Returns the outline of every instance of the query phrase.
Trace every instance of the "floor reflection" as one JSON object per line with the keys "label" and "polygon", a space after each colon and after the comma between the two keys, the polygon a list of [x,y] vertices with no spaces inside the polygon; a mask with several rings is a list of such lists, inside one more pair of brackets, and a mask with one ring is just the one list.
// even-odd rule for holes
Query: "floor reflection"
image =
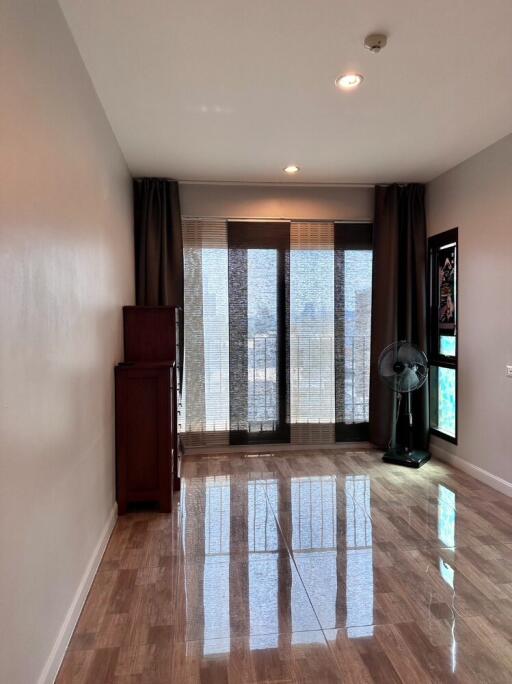
{"label": "floor reflection", "polygon": [[[438,538],[446,547],[455,548],[456,510],[456,497],[455,492],[443,485],[438,485]],[[457,660],[457,644],[455,630],[456,626],[455,609],[454,605],[455,599],[455,571],[453,567],[443,559],[439,557],[439,571],[442,579],[452,590],[451,644],[450,652],[451,658],[451,669],[453,674],[456,670]]]}
{"label": "floor reflection", "polygon": [[278,529],[277,522],[274,512],[278,510],[278,482],[274,479],[249,480],[247,493],[248,501],[248,545],[250,558],[255,559],[258,553],[269,553],[278,551]]}
{"label": "floor reflection", "polygon": [[230,642],[229,638],[222,642],[213,641],[219,634],[230,635],[230,579],[229,575],[230,563],[230,507],[231,489],[229,476],[205,478],[205,507],[204,526],[205,554],[203,584],[204,622],[204,655],[208,655],[230,651]]}
{"label": "floor reflection", "polygon": [[[251,651],[279,649],[284,633],[292,644],[313,644],[321,635],[321,629],[344,628],[348,639],[371,638],[375,631],[374,560],[371,508],[371,479],[368,475],[277,478],[261,476],[250,479],[213,476],[187,483],[182,494],[182,514],[186,607],[186,641],[204,640],[204,655],[230,652],[232,638],[246,636]],[[438,485],[437,512],[437,538],[447,550],[455,548],[456,494],[444,485]],[[455,568],[443,558],[439,557],[438,571],[444,583],[455,593]],[[453,611],[452,630],[452,667],[456,662],[455,615]]]}
{"label": "floor reflection", "polygon": [[454,570],[447,562],[440,558],[439,561],[439,568],[442,579],[453,589],[454,587]]}
{"label": "floor reflection", "polygon": [[[313,477],[301,477],[291,478],[291,529],[292,548],[299,572],[308,592],[315,595],[312,598],[315,609],[329,620],[336,621],[336,616],[338,583],[337,558],[337,498],[336,493],[337,481],[335,476]],[[294,589],[292,585],[292,623],[297,631],[301,630],[300,616],[294,608],[293,593]],[[293,643],[303,643],[303,636],[297,632],[293,638]]]}
{"label": "floor reflection", "polygon": [[455,533],[456,511],[456,496],[454,492],[442,485],[438,485],[438,538],[446,547],[455,547]]}
{"label": "floor reflection", "polygon": [[451,646],[450,650],[451,660],[451,666],[452,672],[455,672],[457,661],[456,654],[457,656],[457,644],[455,631],[456,625],[455,608],[454,604],[455,600],[455,572],[451,565],[441,558],[439,560],[439,568],[440,574],[445,583],[453,590],[451,608],[452,615],[451,616],[451,623],[450,627],[451,631]]}
{"label": "floor reflection", "polygon": [[205,497],[206,501],[204,521],[205,555],[209,557],[221,556],[225,557],[229,557],[230,551],[230,509],[231,485],[229,476],[216,476],[206,478],[205,483]]}
{"label": "floor reflection", "polygon": [[328,551],[336,548],[336,527],[337,523],[336,508],[336,476],[326,476],[317,478],[307,477],[299,477],[291,478],[292,528],[292,547],[295,552],[319,550]]}
{"label": "floor reflection", "polygon": [[373,632],[373,566],[372,533],[371,518],[364,513],[371,510],[370,481],[368,476],[348,476],[345,483],[346,499],[346,518],[347,578],[346,582],[347,614],[346,623],[348,630],[348,636],[352,638],[372,636]]}
{"label": "floor reflection", "polygon": [[185,460],[182,488],[171,516],[145,511],[119,518],[67,652],[59,682],[111,681],[170,682],[431,682],[512,682],[512,569],[512,500],[434,460],[419,471],[384,465],[376,453],[332,453],[324,451],[250,458],[224,455]]}
{"label": "floor reflection", "polygon": [[[279,628],[278,597],[279,584],[278,567],[278,527],[274,512],[278,507],[278,480],[249,480],[247,493],[248,499],[248,516],[249,602],[249,613],[250,649],[255,650],[277,648]],[[261,625],[269,633],[261,635]],[[266,563],[256,562],[264,558]]]}

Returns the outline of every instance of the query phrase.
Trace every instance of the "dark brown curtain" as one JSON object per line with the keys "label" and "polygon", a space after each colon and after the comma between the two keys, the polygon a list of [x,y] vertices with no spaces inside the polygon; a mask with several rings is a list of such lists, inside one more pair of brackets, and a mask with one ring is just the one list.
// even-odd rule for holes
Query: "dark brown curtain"
{"label": "dark brown curtain", "polygon": [[[181,217],[178,182],[166,179],[156,178],[140,178],[133,181],[134,201],[134,224],[136,287],[136,304],[141,305],[175,305],[183,308],[183,251]],[[179,317],[180,325],[180,339],[183,340],[183,315]],[[182,355],[183,344],[178,347]]]}
{"label": "dark brown curtain", "polygon": [[157,178],[134,179],[134,219],[135,241],[136,301],[138,305],[172,305],[183,306],[183,256],[181,218],[178,182]]}
{"label": "dark brown curtain", "polygon": [[[423,351],[427,351],[427,304],[426,299],[427,253],[424,186],[419,184],[399,185],[395,184],[390,186],[377,186],[375,190],[375,206],[373,240],[374,259],[373,274],[371,365],[370,388],[370,440],[381,448],[387,448],[395,418],[395,400],[392,391],[381,382],[378,373],[378,359],[382,349],[392,342],[405,339],[415,344]],[[414,420],[414,448],[427,449],[429,433],[428,383],[412,394],[412,405]]]}

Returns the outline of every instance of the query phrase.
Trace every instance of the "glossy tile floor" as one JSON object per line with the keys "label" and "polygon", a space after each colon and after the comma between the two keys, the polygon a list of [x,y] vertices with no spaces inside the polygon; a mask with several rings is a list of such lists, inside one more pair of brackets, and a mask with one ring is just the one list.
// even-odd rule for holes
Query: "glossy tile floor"
{"label": "glossy tile floor", "polygon": [[350,452],[326,450],[253,455],[223,455],[186,459],[182,491],[172,515],[134,513],[119,520],[61,668],[57,682],[134,684],[268,682],[480,682],[512,682],[512,500],[435,460],[417,471],[381,463],[377,451]]}

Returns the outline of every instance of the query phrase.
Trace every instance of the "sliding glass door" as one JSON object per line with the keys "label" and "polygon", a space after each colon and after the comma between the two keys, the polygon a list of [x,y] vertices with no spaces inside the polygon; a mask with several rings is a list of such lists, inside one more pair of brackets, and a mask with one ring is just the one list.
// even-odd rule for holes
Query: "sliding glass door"
{"label": "sliding glass door", "polygon": [[183,432],[185,442],[190,445],[215,445],[283,442],[318,444],[366,439],[368,422],[372,258],[371,225],[324,222],[284,222],[184,220],[185,283],[185,364]]}
{"label": "sliding glass door", "polygon": [[287,417],[289,336],[288,331],[289,273],[289,223],[228,222],[229,331],[230,381],[230,444],[289,441],[289,422]]}

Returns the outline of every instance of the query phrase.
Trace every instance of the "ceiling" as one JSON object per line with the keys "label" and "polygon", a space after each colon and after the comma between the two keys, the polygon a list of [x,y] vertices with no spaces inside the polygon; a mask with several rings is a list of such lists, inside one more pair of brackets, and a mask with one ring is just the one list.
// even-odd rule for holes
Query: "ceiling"
{"label": "ceiling", "polygon": [[[133,175],[169,176],[182,180],[262,182],[291,181],[281,170],[286,164],[297,163],[302,171],[292,181],[312,183],[427,181],[512,131],[512,0],[86,0],[59,0],[100,99]],[[357,91],[341,92],[334,88],[334,77],[346,71],[359,71],[366,79]],[[363,48],[365,34],[379,30],[389,34],[388,46],[376,56]]]}

